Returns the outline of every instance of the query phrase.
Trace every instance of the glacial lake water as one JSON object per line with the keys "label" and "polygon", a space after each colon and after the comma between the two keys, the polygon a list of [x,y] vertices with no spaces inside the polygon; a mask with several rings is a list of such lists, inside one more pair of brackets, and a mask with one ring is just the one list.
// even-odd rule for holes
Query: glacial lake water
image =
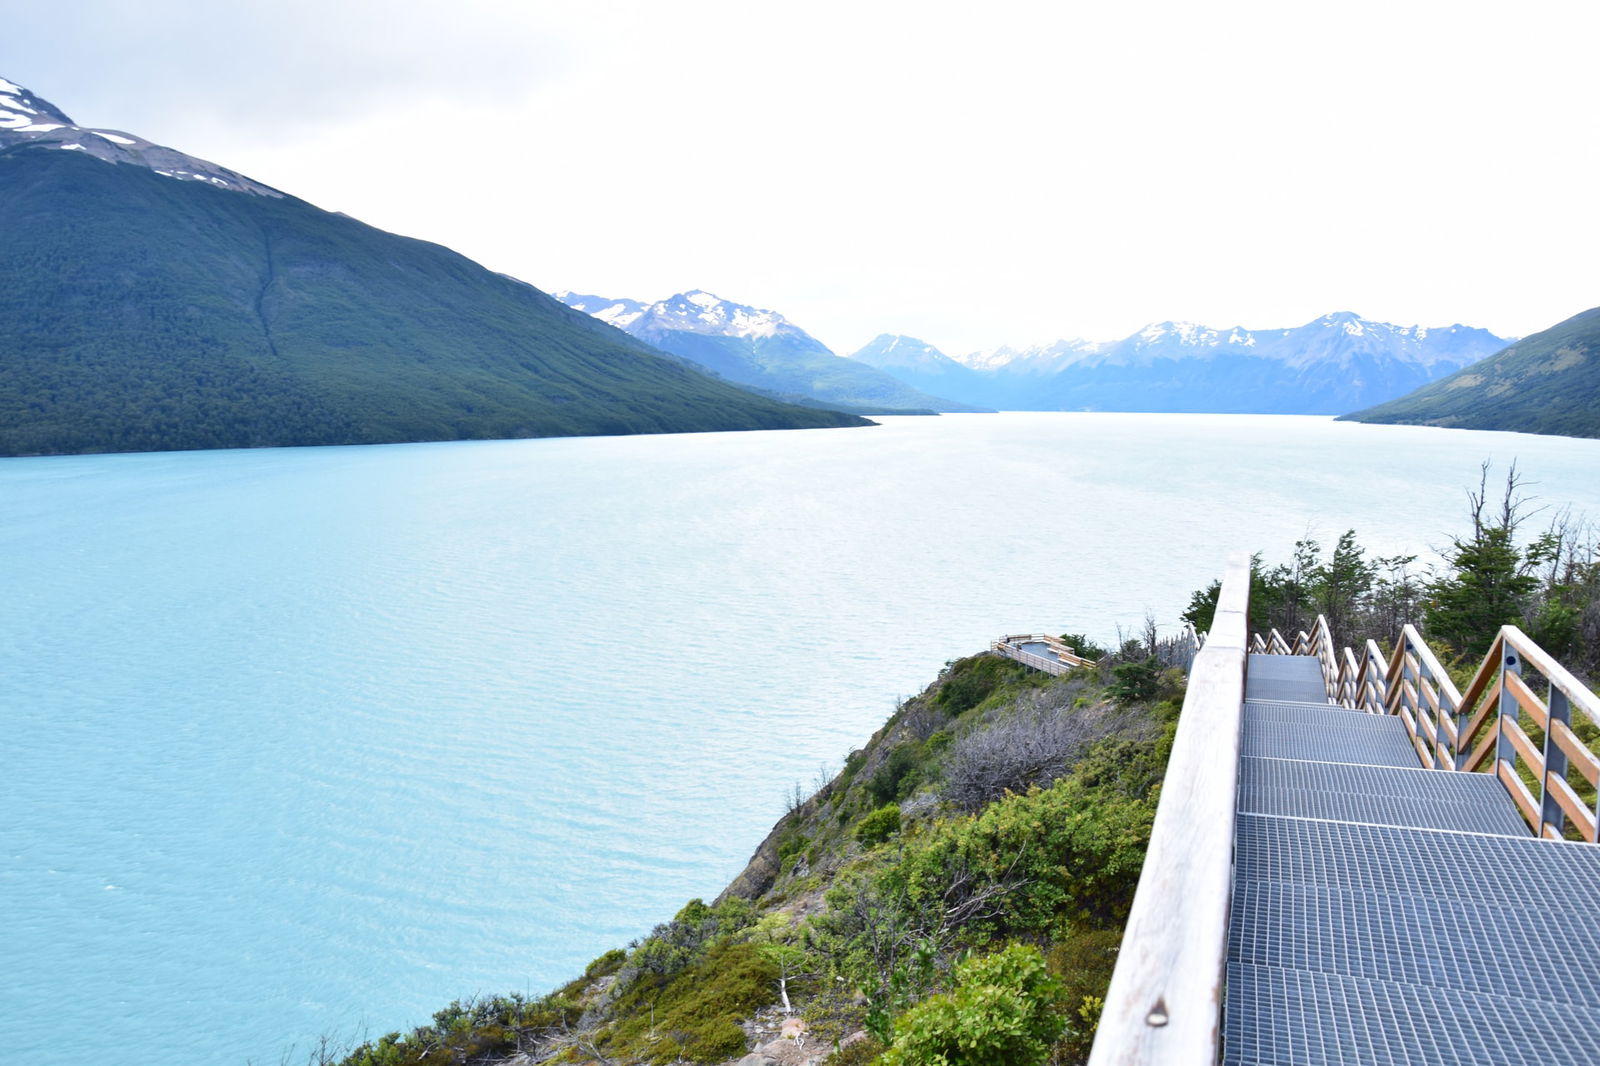
{"label": "glacial lake water", "polygon": [[870,429],[0,460],[0,677],[6,765],[0,776],[0,1048],[6,1062],[53,1066],[109,1054],[125,1066],[298,1063],[320,1033],[343,1039],[416,1025],[453,999],[478,993],[546,991],[733,876],[782,810],[785,791],[834,767],[947,660],[980,650],[1004,631],[1082,631],[1107,642],[1151,612],[1167,626],[1236,549],[1281,559],[1308,530],[1328,542],[1350,526],[1377,552],[1428,551],[1463,527],[1465,494],[1484,459],[1517,463],[1542,501],[1600,518],[1600,441],[1343,424],[1320,418],[1095,414],[1011,414],[890,419]]}

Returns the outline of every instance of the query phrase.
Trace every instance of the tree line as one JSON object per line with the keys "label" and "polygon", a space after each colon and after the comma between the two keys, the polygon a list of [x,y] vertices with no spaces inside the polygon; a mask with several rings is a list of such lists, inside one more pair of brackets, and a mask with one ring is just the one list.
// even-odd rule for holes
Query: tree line
{"label": "tree line", "polygon": [[[1526,493],[1526,480],[1513,463],[1497,491],[1490,489],[1491,464],[1483,463],[1477,488],[1467,490],[1469,530],[1451,538],[1436,566],[1418,570],[1415,555],[1376,556],[1361,545],[1354,529],[1341,534],[1329,552],[1311,536],[1297,541],[1290,561],[1267,566],[1258,554],[1252,558],[1251,627],[1261,633],[1273,628],[1288,636],[1311,629],[1318,614],[1325,616],[1337,647],[1360,646],[1372,638],[1387,654],[1408,622],[1418,626],[1441,659],[1475,668],[1503,624],[1514,624],[1581,678],[1600,676],[1600,530],[1568,509],[1552,512]],[[1183,617],[1202,630],[1210,627],[1220,589],[1220,581],[1195,592]]]}

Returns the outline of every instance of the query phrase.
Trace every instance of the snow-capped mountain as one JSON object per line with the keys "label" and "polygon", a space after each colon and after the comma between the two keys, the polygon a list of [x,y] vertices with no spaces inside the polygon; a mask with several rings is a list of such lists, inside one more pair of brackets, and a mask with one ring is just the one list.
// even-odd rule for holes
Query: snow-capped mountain
{"label": "snow-capped mountain", "polygon": [[929,394],[866,363],[837,355],[815,338],[777,312],[734,302],[701,290],[690,290],[653,303],[559,291],[555,296],[572,307],[607,322],[660,349],[702,365],[728,379],[781,395],[876,412],[900,410],[969,411],[973,405]]}
{"label": "snow-capped mountain", "polygon": [[922,391],[941,396],[966,398],[983,392],[988,380],[971,368],[951,358],[931,345],[915,338],[899,335],[882,334],[851,355],[852,359],[880,369]]}
{"label": "snow-capped mountain", "polygon": [[625,331],[644,313],[649,305],[633,300],[608,300],[602,297],[574,293],[565,291],[551,294],[574,309],[581,311]]}
{"label": "snow-capped mountain", "polygon": [[880,334],[860,350],[852,354],[851,358],[885,369],[892,368],[914,370],[922,372],[948,372],[962,365],[934,347],[916,338],[900,335]]}
{"label": "snow-capped mountain", "polygon": [[54,105],[12,82],[0,77],[0,151],[24,143],[67,151],[79,151],[109,162],[134,164],[175,180],[204,182],[231,190],[278,198],[284,194],[228,169],[122,131],[78,126]]}
{"label": "snow-capped mountain", "polygon": [[[973,372],[971,378],[949,378],[943,394],[978,404],[1014,409],[1069,409],[1307,413],[1337,414],[1390,399],[1504,348],[1508,341],[1484,330],[1458,325],[1436,328],[1373,322],[1350,312],[1337,312],[1298,327],[1272,330],[1217,329],[1189,322],[1156,322],[1117,342],[1066,340],[1028,348],[998,347],[961,356],[957,361]],[[860,356],[920,388],[929,388],[929,379],[917,368],[876,362],[872,351]],[[883,337],[873,345],[887,347]]]}
{"label": "snow-capped mountain", "polygon": [[1110,347],[1113,342],[1101,342],[1078,339],[1061,339],[1050,344],[1018,349],[1007,345],[985,349],[955,357],[957,361],[973,369],[983,371],[996,371],[1005,366],[1013,372],[1050,373],[1099,353]]}
{"label": "snow-capped mountain", "polygon": [[762,340],[780,336],[791,338],[800,346],[833,355],[829,349],[779,313],[733,302],[701,290],[690,290],[650,304],[628,299],[609,300],[599,297],[567,292],[554,294],[563,302],[637,336],[675,332]]}
{"label": "snow-capped mountain", "polygon": [[856,416],[780,403],[720,380],[439,245],[387,233],[131,135],[74,126],[59,109],[11,81],[0,82],[0,279],[0,456],[859,425]]}

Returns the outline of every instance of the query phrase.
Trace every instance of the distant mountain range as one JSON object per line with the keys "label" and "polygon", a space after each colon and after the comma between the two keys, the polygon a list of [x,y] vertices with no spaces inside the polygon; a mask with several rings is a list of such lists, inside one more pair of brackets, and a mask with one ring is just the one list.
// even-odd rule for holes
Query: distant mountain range
{"label": "distant mountain range", "polygon": [[1502,349],[1507,342],[1487,331],[1459,325],[1431,328],[1377,323],[1343,311],[1288,330],[1219,330],[1188,323],[1162,322],[1114,343],[1067,340],[1027,349],[999,348],[952,358],[913,338],[882,334],[851,357],[890,373],[912,386],[976,404],[1004,409],[1338,414],[1389,399]]}
{"label": "distant mountain range", "polygon": [[722,381],[440,246],[400,237],[320,209],[231,171],[120,131],[79,127],[54,105],[0,78],[0,194],[6,209],[0,241],[0,455],[386,442],[865,424],[853,415],[785,404]]}
{"label": "distant mountain range", "polygon": [[690,360],[729,380],[787,399],[830,404],[865,413],[976,411],[983,406],[950,399],[907,383],[862,362],[838,356],[818,340],[776,312],[729,301],[702,290],[690,290],[653,303],[568,292],[556,292],[556,298],[659,349]]}
{"label": "distant mountain range", "polygon": [[1512,346],[1483,329],[1400,327],[1342,312],[1290,329],[1250,331],[1165,322],[1114,342],[1067,340],[1028,349],[997,348],[952,358],[913,338],[886,334],[843,358],[783,316],[694,290],[654,303],[566,293],[558,300],[439,246],[398,236],[318,208],[226,168],[122,131],[84,127],[22,86],[0,79],[0,277],[0,455],[407,441],[864,424],[852,411],[1088,410],[1358,414],[1364,419],[1594,435],[1597,398],[1594,310]]}
{"label": "distant mountain range", "polygon": [[1347,415],[1351,421],[1397,423],[1552,434],[1582,437],[1600,437],[1600,308],[1594,308],[1521,340],[1498,353],[1389,402]]}

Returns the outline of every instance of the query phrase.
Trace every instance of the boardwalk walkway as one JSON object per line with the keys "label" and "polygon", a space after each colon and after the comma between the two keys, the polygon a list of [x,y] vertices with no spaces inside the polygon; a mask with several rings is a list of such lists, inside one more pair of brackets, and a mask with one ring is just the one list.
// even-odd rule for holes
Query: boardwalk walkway
{"label": "boardwalk walkway", "polygon": [[1374,642],[1336,652],[1325,618],[1293,638],[1249,632],[1250,560],[1231,558],[1206,642],[1195,657],[1149,846],[1090,1059],[1090,1066],[1388,1066],[1600,1066],[1600,699],[1513,625],[1503,626],[1462,691],[1412,625],[1404,626],[1387,657]]}
{"label": "boardwalk walkway", "polygon": [[1223,1061],[1231,1066],[1341,1066],[1348,1063],[1487,1064],[1600,1064],[1600,846],[1534,839],[1503,785],[1489,775],[1423,769],[1401,719],[1328,705],[1319,660],[1310,656],[1250,655],[1243,708],[1223,1031]]}

